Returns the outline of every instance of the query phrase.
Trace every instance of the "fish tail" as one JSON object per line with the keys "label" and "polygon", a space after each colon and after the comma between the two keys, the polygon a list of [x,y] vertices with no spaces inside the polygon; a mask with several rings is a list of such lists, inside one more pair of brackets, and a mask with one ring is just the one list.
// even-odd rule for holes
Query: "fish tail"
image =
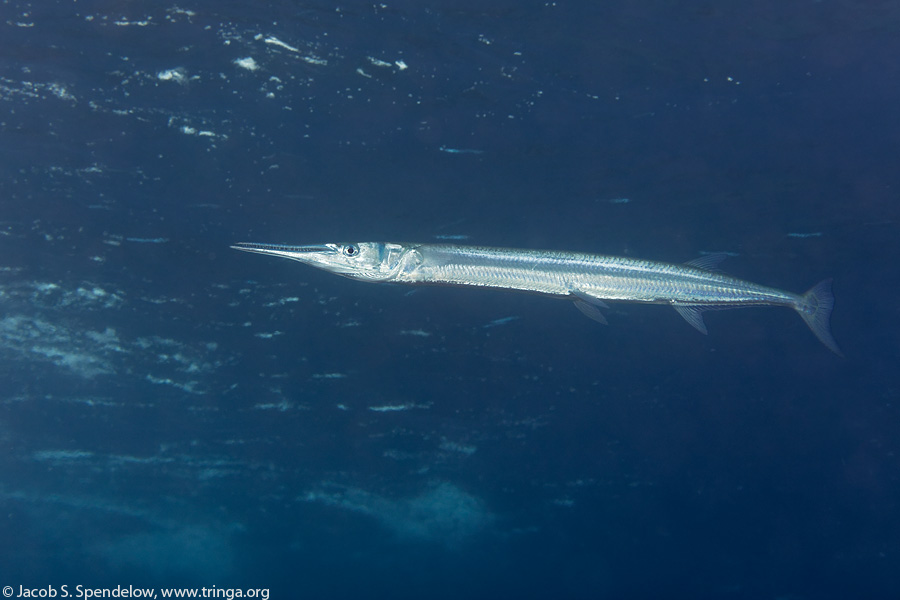
{"label": "fish tail", "polygon": [[795,308],[818,339],[828,348],[839,356],[843,355],[832,335],[830,325],[830,318],[834,304],[834,297],[832,291],[832,279],[828,278],[815,285],[799,298]]}

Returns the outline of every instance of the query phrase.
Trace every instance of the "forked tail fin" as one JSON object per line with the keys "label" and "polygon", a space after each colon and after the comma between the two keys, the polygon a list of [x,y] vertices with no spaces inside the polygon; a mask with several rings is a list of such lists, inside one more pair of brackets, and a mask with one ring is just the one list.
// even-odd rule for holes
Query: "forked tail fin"
{"label": "forked tail fin", "polygon": [[832,292],[832,279],[829,278],[820,282],[814,286],[803,295],[795,308],[811,330],[822,343],[837,355],[844,356],[832,335],[830,325],[830,318],[834,303],[834,298]]}

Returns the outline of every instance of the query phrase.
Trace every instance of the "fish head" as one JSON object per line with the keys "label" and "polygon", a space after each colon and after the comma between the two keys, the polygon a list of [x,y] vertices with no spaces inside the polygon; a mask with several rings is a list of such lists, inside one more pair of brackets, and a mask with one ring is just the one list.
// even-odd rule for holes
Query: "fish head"
{"label": "fish head", "polygon": [[232,248],[244,251],[283,257],[350,278],[371,281],[389,281],[397,275],[405,248],[402,244],[375,242],[350,242],[348,243],[330,243],[304,246],[248,243],[235,244]]}

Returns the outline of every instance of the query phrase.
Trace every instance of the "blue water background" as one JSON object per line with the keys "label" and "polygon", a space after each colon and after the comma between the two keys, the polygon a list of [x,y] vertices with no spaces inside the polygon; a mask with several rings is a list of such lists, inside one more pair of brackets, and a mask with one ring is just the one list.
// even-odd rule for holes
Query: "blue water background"
{"label": "blue water background", "polygon": [[[510,598],[886,598],[900,595],[900,519],[897,289],[900,129],[900,9],[890,2],[522,2],[198,2],[6,1],[0,10],[0,586],[131,585],[271,588],[273,597]],[[586,319],[566,301],[494,291],[366,285],[292,263],[229,251],[231,242],[434,241],[460,235],[464,243],[584,251],[680,262],[710,251],[734,254],[722,267],[733,275],[798,292],[834,277],[834,333],[847,358],[831,355],[790,310],[762,308],[709,313],[704,337],[666,307],[611,306],[607,328]]]}

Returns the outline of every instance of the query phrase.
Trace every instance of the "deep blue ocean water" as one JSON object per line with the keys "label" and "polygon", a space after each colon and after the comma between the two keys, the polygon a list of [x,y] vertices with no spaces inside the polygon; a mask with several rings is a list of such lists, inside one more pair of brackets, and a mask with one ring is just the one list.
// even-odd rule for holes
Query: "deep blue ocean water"
{"label": "deep blue ocean water", "polygon": [[[900,206],[900,8],[893,2],[766,0],[751,3],[458,1],[425,2],[1,1],[0,18],[0,586],[36,588],[142,586],[270,589],[272,598],[894,598],[900,596],[900,423],[897,307]],[[612,305],[605,328],[558,300],[497,291],[367,285],[285,261],[233,252],[232,242],[433,241],[455,235],[464,243],[583,251],[679,262],[713,251],[734,254],[722,268],[736,276],[798,292],[833,276],[836,305],[831,325],[847,357],[831,355],[790,310],[770,308],[710,313],[702,337],[666,306]]]}

